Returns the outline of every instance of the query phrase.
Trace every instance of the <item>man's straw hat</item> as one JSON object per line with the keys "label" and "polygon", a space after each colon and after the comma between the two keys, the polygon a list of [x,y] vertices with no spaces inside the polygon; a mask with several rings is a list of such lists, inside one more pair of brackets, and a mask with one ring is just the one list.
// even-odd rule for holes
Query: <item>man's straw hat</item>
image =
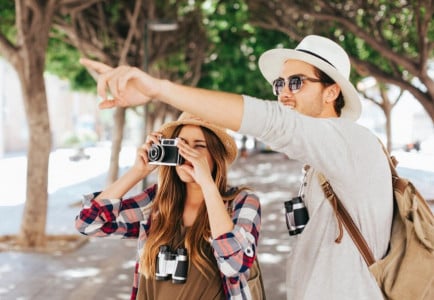
{"label": "man's straw hat", "polygon": [[349,80],[351,66],[349,57],[344,49],[338,44],[327,38],[315,35],[309,35],[302,40],[295,49],[287,49],[279,48],[266,51],[260,56],[258,64],[263,75],[270,84],[280,76],[281,71],[285,61],[290,59],[303,61],[316,67],[324,72],[336,82],[340,87],[344,98],[345,104],[341,112],[341,117],[356,120],[360,117],[361,111],[361,104],[358,92]]}

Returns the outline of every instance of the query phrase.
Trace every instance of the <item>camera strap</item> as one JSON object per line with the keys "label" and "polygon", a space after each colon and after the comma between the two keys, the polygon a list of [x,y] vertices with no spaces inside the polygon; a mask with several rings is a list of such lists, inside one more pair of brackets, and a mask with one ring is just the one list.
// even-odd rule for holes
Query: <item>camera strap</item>
{"label": "camera strap", "polygon": [[303,199],[304,199],[304,194],[305,188],[307,184],[307,177],[309,169],[311,168],[310,165],[306,165],[308,164],[304,165],[302,171],[303,169],[303,178],[300,185],[298,195],[300,197]]}

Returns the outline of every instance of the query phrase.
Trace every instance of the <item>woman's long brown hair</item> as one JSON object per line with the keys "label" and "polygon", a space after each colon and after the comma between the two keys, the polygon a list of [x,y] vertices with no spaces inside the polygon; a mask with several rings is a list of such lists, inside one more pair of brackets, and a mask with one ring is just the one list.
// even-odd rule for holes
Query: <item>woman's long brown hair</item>
{"label": "woman's long brown hair", "polygon": [[[156,260],[161,245],[170,245],[173,250],[182,245],[176,244],[176,237],[179,237],[181,231],[186,192],[186,188],[185,183],[181,181],[174,167],[166,166],[160,166],[158,177],[158,189],[153,204],[151,225],[148,238],[145,244],[140,262],[140,271],[148,278],[155,276]],[[205,249],[210,246],[209,239],[211,235],[209,221],[205,203],[204,201],[200,208],[196,219],[190,229],[185,236],[184,245],[189,255],[189,261],[194,264],[205,277],[208,277],[205,270],[212,265],[212,261],[205,255]],[[204,127],[200,127],[204,134],[207,147],[215,163],[215,165],[212,175],[219,191],[224,201],[233,200],[238,193],[243,189],[233,189],[228,194],[227,177],[227,167],[226,160],[227,154],[224,146],[216,135],[210,130]],[[172,137],[177,137],[183,126],[179,125],[173,132]]]}

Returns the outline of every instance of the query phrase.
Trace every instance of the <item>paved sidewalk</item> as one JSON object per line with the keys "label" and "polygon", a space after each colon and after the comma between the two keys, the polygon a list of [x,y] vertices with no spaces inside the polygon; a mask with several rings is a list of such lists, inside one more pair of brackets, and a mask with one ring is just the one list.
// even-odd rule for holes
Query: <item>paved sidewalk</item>
{"label": "paved sidewalk", "polygon": [[[115,240],[108,238],[90,239],[90,241],[74,252],[45,254],[10,252],[0,252],[0,300],[53,300],[129,299],[134,263],[136,240]],[[283,154],[271,153],[269,154],[254,154],[246,158],[239,158],[233,166],[230,173],[230,182],[237,185],[244,184],[253,187],[261,200],[263,216],[259,250],[259,258],[264,277],[265,288],[269,300],[285,300],[285,274],[286,258],[291,248],[291,242],[287,231],[283,213],[283,202],[296,194],[301,176],[301,164],[288,159]],[[106,174],[102,173],[66,187],[59,188],[50,192],[47,233],[76,234],[73,224],[73,220],[79,209],[75,204],[83,193],[89,192],[103,188]],[[0,206],[0,214],[2,218],[0,225],[0,235],[17,233],[21,218],[22,204]],[[423,177],[423,183],[434,187],[434,172],[426,172]],[[83,169],[88,162],[77,163],[77,168]],[[420,174],[417,170],[409,175]]]}

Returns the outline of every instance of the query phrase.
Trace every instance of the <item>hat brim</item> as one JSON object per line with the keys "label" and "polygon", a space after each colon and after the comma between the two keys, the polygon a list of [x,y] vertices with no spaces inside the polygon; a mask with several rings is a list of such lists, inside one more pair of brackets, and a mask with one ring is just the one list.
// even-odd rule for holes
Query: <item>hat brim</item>
{"label": "hat brim", "polygon": [[188,119],[180,119],[176,121],[169,122],[165,124],[158,130],[162,133],[165,138],[169,138],[173,136],[172,135],[176,127],[180,125],[190,125],[199,126],[207,128],[213,132],[220,140],[224,146],[226,150],[227,154],[227,163],[230,164],[237,158],[238,149],[233,137],[230,136],[226,131],[219,127],[203,121],[198,119],[186,118]]}
{"label": "hat brim", "polygon": [[291,49],[286,49],[282,48],[280,49],[274,49],[264,52],[260,57],[258,63],[260,69],[264,77],[270,84],[279,77],[283,66],[286,60],[291,59],[303,61],[316,67],[324,72],[336,82],[340,87],[344,98],[345,104],[341,112],[341,117],[350,119],[355,121],[361,116],[361,104],[358,92],[357,92],[352,83],[339,73],[332,65],[321,59],[310,54],[304,52]]}

